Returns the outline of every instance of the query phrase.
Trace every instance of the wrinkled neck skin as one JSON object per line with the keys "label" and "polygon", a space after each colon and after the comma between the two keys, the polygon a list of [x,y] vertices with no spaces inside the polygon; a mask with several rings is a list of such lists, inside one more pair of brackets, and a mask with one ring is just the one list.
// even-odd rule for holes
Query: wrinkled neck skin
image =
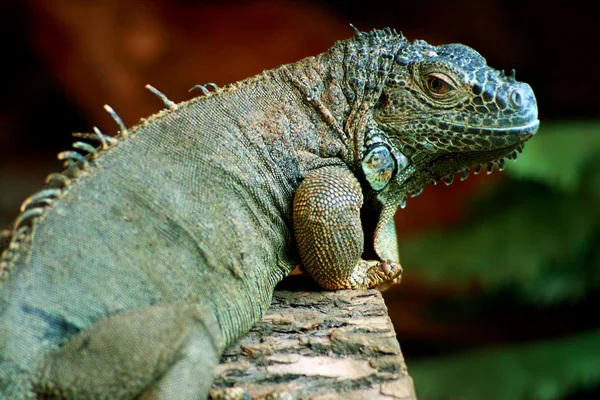
{"label": "wrinkled neck skin", "polygon": [[369,132],[379,128],[373,118],[373,110],[383,92],[395,58],[407,42],[395,39],[366,37],[352,39],[338,43],[328,51],[315,57],[310,57],[294,64],[283,67],[283,71],[303,97],[304,102],[311,107],[327,121],[334,133],[344,144],[345,152],[340,155],[343,161],[360,179],[367,199],[371,199],[376,207],[385,206],[396,209],[407,190],[403,190],[403,184],[416,172],[416,167],[412,165],[396,174],[388,186],[377,194],[362,177],[361,164],[365,156],[366,147],[365,143],[369,138]]}
{"label": "wrinkled neck skin", "polygon": [[[284,72],[303,97],[304,102],[311,107],[326,120],[336,136],[344,144],[345,152],[339,155],[347,166],[355,173],[362,185],[365,198],[365,207],[363,207],[363,221],[365,232],[365,252],[370,253],[375,252],[380,259],[398,260],[398,252],[393,218],[398,206],[402,204],[410,190],[404,184],[416,174],[418,166],[412,164],[395,170],[392,178],[383,190],[374,190],[366,180],[361,167],[368,150],[368,142],[373,139],[373,133],[381,136],[390,144],[389,138],[377,125],[373,117],[375,107],[383,93],[395,59],[407,42],[398,38],[363,36],[338,43],[327,52],[283,68]],[[395,166],[403,164],[407,158],[396,148],[392,146],[391,153],[396,159]]]}

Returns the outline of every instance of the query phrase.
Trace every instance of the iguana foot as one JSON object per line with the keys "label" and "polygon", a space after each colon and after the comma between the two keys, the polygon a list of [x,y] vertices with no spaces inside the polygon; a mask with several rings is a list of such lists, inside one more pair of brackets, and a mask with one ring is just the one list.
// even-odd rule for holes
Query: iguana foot
{"label": "iguana foot", "polygon": [[395,283],[399,282],[400,277],[402,273],[402,268],[400,264],[391,260],[377,261],[368,261],[360,260],[359,263],[347,282],[336,282],[341,285],[340,289],[367,289],[381,284],[386,282]]}
{"label": "iguana foot", "polygon": [[[398,278],[403,270],[399,263],[388,259],[382,260],[363,260],[364,236],[360,212],[363,202],[362,189],[356,177],[345,167],[331,166],[318,169],[308,174],[297,190],[294,200],[294,230],[303,265],[317,283],[328,290],[351,289],[366,289]],[[391,241],[388,234],[386,238]]]}

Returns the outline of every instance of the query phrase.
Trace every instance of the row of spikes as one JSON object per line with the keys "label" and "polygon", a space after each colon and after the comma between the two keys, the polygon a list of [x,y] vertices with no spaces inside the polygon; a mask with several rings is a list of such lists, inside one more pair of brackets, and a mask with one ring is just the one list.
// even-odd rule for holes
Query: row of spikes
{"label": "row of spikes", "polygon": [[[524,145],[520,144],[513,152],[494,161],[487,163],[486,168],[488,175],[492,173],[495,167],[500,171],[504,170],[506,165],[505,158],[516,161],[519,153],[522,153]],[[448,186],[452,184],[456,173],[460,173],[460,181],[466,180],[469,176],[471,167],[466,167],[462,169],[439,179],[432,179],[430,183],[435,185],[443,179],[445,184]],[[480,163],[473,166],[474,175],[478,175],[481,171],[483,166]],[[422,193],[424,189],[424,186],[410,193],[410,197],[416,197]],[[407,200],[407,196],[404,196],[400,202],[400,206],[403,210],[406,206]]]}
{"label": "row of spikes", "polygon": [[516,70],[514,69],[512,69],[508,74],[504,71],[506,70],[500,70],[500,76],[502,77],[506,77],[509,81],[514,82],[516,82]]}
{"label": "row of spikes", "polygon": [[398,32],[394,29],[387,27],[381,30],[377,29],[367,32],[363,32],[356,28],[353,24],[349,24],[352,29],[356,35],[357,39],[362,40],[373,38],[377,39],[378,38],[384,38],[392,36],[396,37],[403,40],[406,40],[402,32]]}
{"label": "row of spikes", "polygon": [[[35,193],[24,200],[20,207],[20,213],[14,222],[11,228],[0,232],[0,250],[5,249],[0,255],[0,276],[7,267],[6,262],[10,257],[9,253],[17,249],[20,243],[32,229],[34,223],[57,198],[64,194],[65,190],[80,173],[88,168],[91,162],[97,159],[100,154],[109,148],[114,147],[118,142],[127,139],[130,134],[125,124],[112,107],[104,104],[104,108],[120,128],[116,137],[105,135],[97,127],[93,127],[93,133],[73,133],[74,137],[99,142],[98,148],[84,141],[77,141],[72,144],[73,150],[68,150],[58,153],[57,158],[64,162],[65,171],[61,173],[50,173],[46,179],[47,188]],[[177,109],[177,104],[170,100],[161,92],[150,85],[145,85],[147,89],[161,100],[167,109],[172,111]],[[215,83],[208,83],[204,85],[197,85],[189,90],[200,89],[205,97],[218,92],[219,88]]]}
{"label": "row of spikes", "polygon": [[[88,143],[79,141],[73,143],[72,147],[77,150],[87,152],[86,156],[77,151],[71,150],[64,151],[58,154],[57,158],[63,161],[66,169],[64,173],[52,173],[46,178],[46,183],[54,188],[45,189],[30,196],[21,204],[20,210],[21,214],[17,219],[13,228],[17,229],[24,222],[39,214],[39,207],[51,204],[54,199],[59,196],[63,188],[67,187],[72,179],[76,177],[79,172],[87,169],[90,162],[96,160],[100,153],[116,144],[120,140],[128,139],[129,131],[117,113],[108,104],[103,107],[118,125],[119,130],[116,138],[103,134],[97,127],[93,127],[94,133],[73,133],[74,137],[100,142],[99,147],[95,147]],[[145,85],[147,89],[161,99],[167,109],[173,110],[177,109],[177,104],[170,100],[161,92],[150,85]],[[205,85],[197,85],[189,90],[200,89],[205,94],[212,94],[205,86],[213,88],[213,92],[219,89],[213,82]]]}

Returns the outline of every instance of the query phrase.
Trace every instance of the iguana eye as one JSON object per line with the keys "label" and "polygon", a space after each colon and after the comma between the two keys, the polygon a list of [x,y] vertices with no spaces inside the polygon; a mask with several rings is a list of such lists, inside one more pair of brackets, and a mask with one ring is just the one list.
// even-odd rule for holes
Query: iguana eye
{"label": "iguana eye", "polygon": [[446,94],[454,89],[450,83],[448,83],[449,78],[442,74],[436,73],[431,73],[425,77],[426,85],[427,89],[432,93],[440,95]]}

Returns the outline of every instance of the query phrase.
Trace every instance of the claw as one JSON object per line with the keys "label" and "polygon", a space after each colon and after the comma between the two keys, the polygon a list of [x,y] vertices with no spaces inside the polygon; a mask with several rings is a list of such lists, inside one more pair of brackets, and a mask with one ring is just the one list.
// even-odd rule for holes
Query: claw
{"label": "claw", "polygon": [[386,263],[382,263],[381,266],[382,271],[387,275],[389,275],[391,272],[390,265]]}

